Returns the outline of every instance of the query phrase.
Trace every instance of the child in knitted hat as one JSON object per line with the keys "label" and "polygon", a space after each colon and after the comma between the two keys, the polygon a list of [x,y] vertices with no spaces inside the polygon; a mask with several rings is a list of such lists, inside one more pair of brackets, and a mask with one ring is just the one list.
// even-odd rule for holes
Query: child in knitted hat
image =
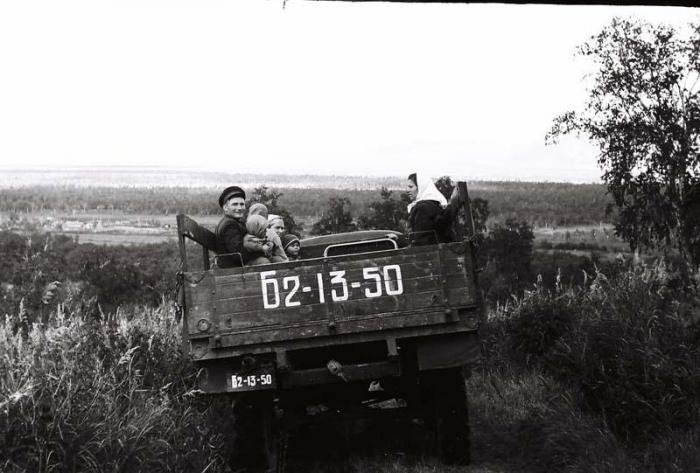
{"label": "child in knitted hat", "polygon": [[[255,217],[255,229],[259,235],[264,234],[263,251],[270,262],[275,263],[289,261],[283,249],[282,244],[279,236],[276,232],[269,228],[268,215],[268,209],[263,203],[255,203],[249,208],[248,219]],[[264,232],[257,226],[265,226]],[[244,243],[245,246],[245,238]]]}
{"label": "child in knitted hat", "polygon": [[267,220],[263,217],[259,215],[249,215],[246,221],[246,233],[243,239],[243,245],[249,254],[249,258],[248,265],[258,265],[271,263],[270,244],[267,240]]}
{"label": "child in knitted hat", "polygon": [[284,234],[281,238],[283,249],[285,253],[290,261],[300,259],[300,243],[299,239],[296,235],[290,234]]}

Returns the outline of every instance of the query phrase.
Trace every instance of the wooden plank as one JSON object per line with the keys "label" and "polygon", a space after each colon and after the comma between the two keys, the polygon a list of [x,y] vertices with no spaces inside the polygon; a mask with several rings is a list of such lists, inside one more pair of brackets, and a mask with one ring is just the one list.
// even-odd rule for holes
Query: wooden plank
{"label": "wooden plank", "polygon": [[[236,285],[229,278],[229,284],[221,285],[217,278],[216,291],[212,291],[212,287],[208,285],[201,288],[190,286],[186,287],[191,304],[216,299],[225,299],[253,297],[260,298],[264,290],[271,294],[278,293],[284,298],[291,293],[309,293],[318,294],[319,286],[318,277],[324,277],[323,289],[332,289],[339,293],[343,291],[345,285],[350,294],[364,294],[366,288],[371,292],[376,290],[377,283],[383,293],[389,284],[389,289],[395,289],[397,285],[395,278],[396,272],[390,269],[387,273],[388,279],[385,274],[379,273],[380,279],[375,281],[370,274],[366,280],[362,271],[351,271],[339,276],[335,283],[331,283],[330,276],[321,271],[308,274],[281,273],[283,274],[266,275],[266,280],[262,279],[260,275],[254,280],[250,278],[239,280]],[[401,279],[405,288],[411,287],[411,280],[439,280],[439,266],[432,263],[423,267],[408,265],[401,267]],[[455,266],[453,271],[443,272],[446,276],[464,274]]]}
{"label": "wooden plank", "polygon": [[210,251],[216,251],[216,238],[214,233],[199,224],[189,217],[183,214],[177,215],[178,233],[181,236],[185,236],[195,241]]}
{"label": "wooden plank", "polygon": [[[235,327],[254,327],[260,325],[292,326],[309,321],[325,320],[327,316],[328,305],[334,307],[338,313],[338,317],[347,316],[347,309],[341,309],[340,303],[323,304],[317,303],[296,307],[283,307],[275,309],[263,310],[257,308],[246,311],[239,311],[219,312],[222,318],[231,318],[230,324]],[[380,297],[368,300],[366,305],[358,301],[360,314],[366,316],[368,310],[372,310],[376,313],[416,310],[434,305],[433,295],[439,294],[439,290],[434,290],[399,298],[391,296]],[[442,297],[437,298],[441,303]],[[229,324],[228,319],[224,325]]]}
{"label": "wooden plank", "polygon": [[[445,251],[443,255],[442,268],[437,258],[437,252],[429,259],[423,259],[416,261],[409,258],[398,260],[391,259],[376,261],[363,260],[355,266],[329,265],[330,270],[341,270],[346,271],[345,279],[350,283],[354,282],[363,284],[364,278],[363,269],[373,267],[384,268],[394,261],[400,266],[403,279],[409,279],[413,276],[423,276],[440,272],[449,274],[460,272],[471,275],[472,271],[471,258]],[[228,274],[221,277],[218,272],[213,271],[217,278],[217,294],[237,295],[241,297],[250,296],[257,296],[260,292],[260,284],[261,272],[253,272],[242,274]],[[317,274],[323,274],[324,270],[322,265],[275,269],[276,265],[265,265],[257,268],[275,272],[274,276],[280,285],[283,278],[298,276],[302,287],[317,287]],[[211,291],[208,289],[204,291],[194,291],[189,294],[191,302],[195,303],[211,298]]]}
{"label": "wooden plank", "polygon": [[[341,336],[347,334],[358,334],[363,332],[384,331],[390,331],[395,329],[445,324],[459,325],[442,311],[428,312],[422,310],[414,312],[378,314],[370,318],[359,320],[348,320],[338,319],[332,335]],[[226,334],[221,334],[221,346],[226,347],[230,346],[235,347],[287,340],[310,339],[327,336],[331,333],[325,322],[301,326],[287,327],[281,330],[272,328],[268,329]]]}
{"label": "wooden plank", "polygon": [[[298,292],[311,291],[316,294],[319,286],[318,279],[320,274],[324,281],[324,289],[341,289],[342,283],[339,278],[337,283],[330,284],[330,275],[321,268],[310,268],[310,271],[296,272],[277,272],[270,274],[259,273],[235,279],[229,275],[224,283],[217,278],[216,292],[212,293],[211,288],[207,287],[202,291],[191,285],[187,286],[190,303],[195,303],[216,298],[229,298],[260,297],[262,293],[262,288],[266,287],[269,291],[273,291],[275,286],[280,294],[286,295],[295,288],[297,279],[299,283]],[[406,264],[399,266],[403,281],[426,277],[436,277],[441,273],[440,264],[436,261],[420,264]],[[371,287],[376,282],[370,277],[366,280],[362,269],[347,270],[342,277],[346,282],[348,289],[354,291]],[[444,265],[443,272],[449,274],[463,273],[463,267],[456,263]],[[392,281],[395,276],[395,270],[386,271]],[[379,272],[381,278],[380,283],[383,287],[385,278],[383,271]],[[290,278],[287,282],[287,289],[284,288],[284,278]],[[263,274],[269,282],[263,283]]]}
{"label": "wooden plank", "polygon": [[[245,312],[256,310],[268,312],[278,310],[274,308],[265,309],[263,290],[259,287],[252,293],[246,292],[241,295],[235,294],[231,297],[219,290],[210,298],[197,299],[193,297],[193,305],[208,303],[214,303],[218,311],[229,313]],[[279,303],[279,308],[288,307],[290,303],[295,307],[301,307],[321,303],[321,296],[316,286],[305,292],[301,289],[295,291],[285,290],[282,284],[279,297],[268,295],[268,300],[276,304]],[[402,281],[403,293],[394,297],[403,297],[422,292],[441,289],[441,281],[436,274]],[[368,290],[371,295],[376,289],[375,282],[363,282],[357,287],[348,287],[348,301],[365,300],[372,300],[376,298],[366,296]],[[448,289],[460,289],[467,293],[473,293],[472,285],[464,274],[448,274],[444,285]],[[324,301],[334,301],[329,293],[322,296]],[[386,295],[386,284],[380,286],[382,293]],[[332,285],[333,289],[340,291],[340,285]]]}
{"label": "wooden plank", "polygon": [[[267,328],[282,330],[325,322],[327,317],[326,305],[316,304],[297,308],[277,309],[265,312],[258,310],[234,313],[218,313],[220,324],[220,330],[224,333],[245,332]],[[432,311],[436,309],[444,310],[442,291],[435,290],[399,299],[392,296],[374,299],[331,304],[334,308],[334,322],[356,320],[364,320],[396,315],[400,315],[404,313],[423,310]],[[450,306],[456,309],[460,307],[470,307],[475,305],[475,295],[467,295],[462,289],[449,291]]]}
{"label": "wooden plank", "polygon": [[[374,258],[363,258],[358,260],[346,261],[329,260],[326,265],[329,271],[361,269],[367,267],[393,265],[395,264],[402,265],[408,264],[413,265],[421,265],[427,262],[438,262],[437,251],[432,252],[415,254],[398,254]],[[246,280],[261,272],[274,271],[280,276],[295,274],[314,274],[323,270],[324,266],[323,260],[312,260],[303,265],[292,265],[285,263],[256,266],[248,267],[249,271],[243,274],[220,274],[217,270],[217,279],[221,285],[236,284],[242,280]]]}
{"label": "wooden plank", "polygon": [[378,341],[384,341],[387,336],[395,337],[397,340],[443,334],[464,333],[473,335],[474,343],[478,343],[477,332],[474,328],[470,328],[461,323],[445,323],[406,327],[399,327],[389,330],[341,334],[327,334],[312,338],[284,339],[240,346],[226,346],[213,350],[206,350],[196,357],[197,361],[223,360],[244,354],[251,354],[274,353],[278,351],[290,351],[294,350]]}

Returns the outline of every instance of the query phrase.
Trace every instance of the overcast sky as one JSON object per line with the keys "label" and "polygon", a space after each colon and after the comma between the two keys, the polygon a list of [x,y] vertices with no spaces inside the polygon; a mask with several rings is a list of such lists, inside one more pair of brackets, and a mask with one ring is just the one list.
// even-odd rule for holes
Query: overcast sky
{"label": "overcast sky", "polygon": [[405,175],[416,169],[428,169],[435,177],[446,174],[474,179],[550,180],[584,182],[597,181],[596,150],[583,141],[569,139],[557,146],[544,146],[544,137],[555,115],[581,105],[586,95],[582,77],[588,65],[572,55],[576,46],[595,34],[615,16],[630,16],[681,25],[698,18],[698,9],[670,7],[403,4],[287,1],[235,0],[31,1],[0,1],[0,166],[18,168],[106,165],[181,167],[227,171],[369,175]]}

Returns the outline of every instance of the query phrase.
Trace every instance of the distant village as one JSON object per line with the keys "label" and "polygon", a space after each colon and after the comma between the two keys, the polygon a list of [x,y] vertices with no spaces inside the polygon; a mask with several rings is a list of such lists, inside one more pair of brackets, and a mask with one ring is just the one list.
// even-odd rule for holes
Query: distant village
{"label": "distant village", "polygon": [[123,216],[119,219],[113,219],[91,216],[83,216],[79,218],[74,216],[50,216],[34,214],[0,213],[0,229],[18,232],[32,231],[62,233],[108,233],[154,235],[170,235],[175,233],[174,224],[168,222],[164,223],[158,219],[150,218],[146,219],[137,217]]}

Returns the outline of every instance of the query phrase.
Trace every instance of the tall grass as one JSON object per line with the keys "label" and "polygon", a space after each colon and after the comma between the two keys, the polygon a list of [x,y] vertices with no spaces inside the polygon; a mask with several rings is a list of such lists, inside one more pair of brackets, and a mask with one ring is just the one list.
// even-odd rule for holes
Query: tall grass
{"label": "tall grass", "polygon": [[215,471],[225,462],[225,437],[213,419],[226,419],[226,406],[211,404],[193,389],[196,373],[180,352],[178,330],[171,313],[164,306],[158,309],[139,309],[136,313],[119,311],[107,320],[88,319],[77,313],[68,315],[58,311],[47,325],[35,324],[23,331],[8,317],[0,326],[0,424],[4,433],[0,440],[0,472],[54,472]]}
{"label": "tall grass", "polygon": [[[696,288],[689,288],[673,270],[661,263],[586,275],[584,285],[548,290],[541,284],[493,311],[481,332],[484,356],[467,385],[471,403],[474,472],[514,471],[617,472],[697,472],[700,459],[700,309]],[[181,351],[180,328],[169,306],[127,309],[100,316],[75,301],[57,306],[43,324],[30,324],[22,312],[0,321],[0,471],[9,473],[32,472],[230,472],[232,416],[230,400],[205,396],[195,389],[197,371]],[[323,465],[303,461],[303,471],[450,472],[434,460],[413,455],[410,449],[377,456],[344,458],[339,464]]]}
{"label": "tall grass", "polygon": [[[549,409],[540,419],[539,445],[551,468],[573,471],[699,471],[700,445],[697,441],[700,416],[700,304],[696,279],[690,283],[664,263],[620,267],[608,275],[599,272],[586,278],[585,285],[565,288],[559,284],[553,292],[538,284],[522,298],[513,299],[493,313],[484,331],[485,358],[481,371],[489,382],[498,384],[515,376],[538,377],[549,386],[559,386],[549,397]],[[525,390],[541,403],[544,398],[532,387]]]}

